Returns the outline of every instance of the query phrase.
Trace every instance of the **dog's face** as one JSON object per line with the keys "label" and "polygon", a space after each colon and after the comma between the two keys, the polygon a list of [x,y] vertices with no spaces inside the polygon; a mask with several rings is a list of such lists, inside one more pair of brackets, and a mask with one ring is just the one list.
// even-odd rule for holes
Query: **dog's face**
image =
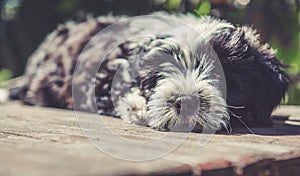
{"label": "dog's face", "polygon": [[[141,92],[131,91],[126,97],[122,99],[117,110],[121,111],[120,116],[127,121],[132,121],[139,124],[143,121],[145,125],[147,125],[155,129],[161,130],[182,131],[190,131],[194,129],[200,129],[205,125],[210,128],[218,130],[224,127],[228,129],[229,116],[227,112],[226,103],[218,86],[219,80],[213,76],[215,65],[208,53],[195,53],[177,43],[165,39],[152,42],[149,46],[149,50],[140,56],[139,61],[139,75],[145,75],[144,80],[139,87],[148,87]],[[132,97],[136,97],[134,101],[132,101]]]}

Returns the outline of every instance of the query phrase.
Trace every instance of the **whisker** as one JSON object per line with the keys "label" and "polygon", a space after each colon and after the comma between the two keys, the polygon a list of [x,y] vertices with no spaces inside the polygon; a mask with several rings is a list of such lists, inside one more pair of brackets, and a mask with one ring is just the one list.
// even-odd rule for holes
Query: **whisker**
{"label": "whisker", "polygon": [[242,119],[238,118],[238,119],[249,131],[253,134],[255,134],[246,124]]}
{"label": "whisker", "polygon": [[235,109],[244,109],[246,107],[244,106],[237,106],[227,105],[227,107]]}
{"label": "whisker", "polygon": [[209,105],[214,105],[222,107],[229,107],[225,104],[219,103],[209,103]]}
{"label": "whisker", "polygon": [[228,110],[232,115],[232,116],[237,118],[243,125],[244,126],[248,129],[250,133],[255,134],[247,125],[242,119],[242,116],[239,116],[233,113],[232,111]]}
{"label": "whisker", "polygon": [[240,119],[243,117],[241,116],[239,116],[234,113],[230,110],[227,111],[232,115],[232,116],[237,118]]}

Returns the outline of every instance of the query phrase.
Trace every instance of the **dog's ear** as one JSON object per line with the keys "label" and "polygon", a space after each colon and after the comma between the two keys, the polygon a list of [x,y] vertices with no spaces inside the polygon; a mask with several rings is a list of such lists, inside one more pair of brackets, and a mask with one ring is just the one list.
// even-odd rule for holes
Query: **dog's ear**
{"label": "dog's ear", "polygon": [[290,80],[288,76],[284,71],[287,66],[282,63],[275,57],[275,53],[267,44],[263,45],[259,42],[259,38],[255,31],[248,27],[243,27],[239,28],[225,28],[221,30],[212,38],[211,43],[218,56],[223,67],[226,79],[227,89],[227,103],[232,106],[228,107],[234,114],[245,117],[249,115],[253,118],[250,119],[257,124],[264,125],[270,125],[272,124],[269,118],[273,110],[281,101],[287,91]]}

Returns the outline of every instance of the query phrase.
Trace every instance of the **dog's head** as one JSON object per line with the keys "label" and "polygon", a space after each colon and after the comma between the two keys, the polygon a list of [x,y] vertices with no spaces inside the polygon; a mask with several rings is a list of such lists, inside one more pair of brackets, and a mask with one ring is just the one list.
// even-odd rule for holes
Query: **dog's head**
{"label": "dog's head", "polygon": [[[138,57],[131,58],[134,67],[140,69],[137,71],[139,78],[138,84],[139,91],[130,91],[121,101],[117,110],[121,111],[120,116],[126,120],[141,124],[141,118],[144,124],[159,130],[184,131],[190,131],[194,129],[200,129],[205,125],[210,128],[217,130],[224,128],[228,128],[229,116],[227,112],[225,97],[220,89],[220,76],[216,71],[216,60],[211,58],[211,54],[205,50],[194,50],[169,39],[157,39],[150,42],[143,53],[138,55]],[[131,100],[136,96],[136,101]],[[197,44],[199,49],[201,44]],[[145,101],[141,101],[142,96]]]}

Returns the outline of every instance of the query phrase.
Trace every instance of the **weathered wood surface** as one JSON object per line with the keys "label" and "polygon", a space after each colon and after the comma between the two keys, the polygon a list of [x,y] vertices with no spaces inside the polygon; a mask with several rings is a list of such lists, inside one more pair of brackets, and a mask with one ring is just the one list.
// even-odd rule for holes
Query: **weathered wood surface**
{"label": "weathered wood surface", "polygon": [[[298,175],[300,171],[300,108],[291,106],[280,107],[273,117],[275,123],[272,128],[251,128],[252,133],[246,128],[234,130],[231,134],[216,134],[205,146],[199,147],[199,133],[191,133],[181,146],[173,151],[156,159],[140,162],[133,162],[115,158],[97,149],[84,134],[80,127],[73,111],[60,110],[56,109],[24,106],[15,102],[0,106],[0,176],[21,175],[60,175],[64,176],[73,175],[202,175],[286,175]],[[125,138],[138,141],[149,141],[167,133],[165,132],[158,132],[145,127],[128,124],[119,119],[102,117],[106,124],[117,134]],[[166,142],[154,148],[146,147],[142,149],[146,152],[163,149],[170,142],[166,140]],[[127,146],[129,154],[135,146]],[[85,113],[86,118],[94,115]],[[116,146],[111,146],[112,152]]]}

